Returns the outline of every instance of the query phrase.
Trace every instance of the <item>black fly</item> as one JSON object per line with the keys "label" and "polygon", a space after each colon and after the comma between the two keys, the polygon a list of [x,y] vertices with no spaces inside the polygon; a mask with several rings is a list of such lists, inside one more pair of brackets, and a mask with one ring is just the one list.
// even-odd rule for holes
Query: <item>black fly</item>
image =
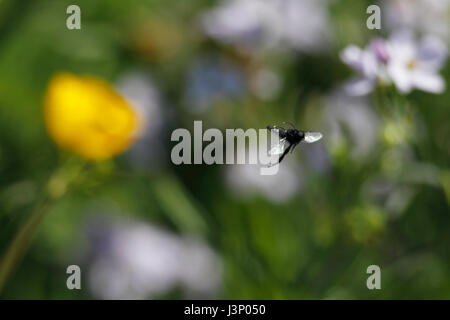
{"label": "black fly", "polygon": [[278,126],[267,126],[267,130],[277,133],[279,137],[279,142],[269,151],[269,155],[280,155],[278,162],[279,164],[283,160],[287,153],[292,152],[299,143],[312,143],[317,141],[322,138],[322,134],[319,132],[304,131],[296,129],[294,125],[290,123],[282,122],[285,124],[289,124],[293,128],[286,129],[282,127]]}

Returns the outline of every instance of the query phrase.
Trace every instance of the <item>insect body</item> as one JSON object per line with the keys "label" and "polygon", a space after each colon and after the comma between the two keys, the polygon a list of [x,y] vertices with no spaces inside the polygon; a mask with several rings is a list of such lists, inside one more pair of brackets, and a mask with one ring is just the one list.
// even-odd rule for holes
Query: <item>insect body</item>
{"label": "insect body", "polygon": [[268,155],[279,155],[278,164],[283,160],[287,153],[292,152],[299,143],[312,143],[317,141],[321,139],[322,135],[320,132],[304,131],[295,128],[295,126],[289,123],[286,123],[292,126],[292,128],[286,129],[282,127],[276,126],[267,126],[267,129],[276,133],[278,133],[279,139],[278,144],[271,148]]}

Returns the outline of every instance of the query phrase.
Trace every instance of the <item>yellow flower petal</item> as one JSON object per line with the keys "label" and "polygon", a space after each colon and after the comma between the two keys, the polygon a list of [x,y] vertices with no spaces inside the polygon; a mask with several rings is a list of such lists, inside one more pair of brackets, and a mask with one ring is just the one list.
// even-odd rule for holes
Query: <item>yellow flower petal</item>
{"label": "yellow flower petal", "polygon": [[131,146],[136,139],[139,127],[139,120],[136,113],[123,97],[118,94],[109,84],[93,76],[77,76],[67,73],[59,73],[52,77],[48,86],[44,103],[44,114],[47,130],[55,142],[62,148],[75,153],[85,158],[93,160],[103,160],[119,154]]}

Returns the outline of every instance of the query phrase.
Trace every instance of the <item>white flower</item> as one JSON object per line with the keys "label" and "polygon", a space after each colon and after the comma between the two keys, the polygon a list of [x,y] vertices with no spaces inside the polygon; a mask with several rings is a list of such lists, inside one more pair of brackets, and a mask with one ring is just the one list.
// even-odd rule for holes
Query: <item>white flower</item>
{"label": "white flower", "polygon": [[186,237],[180,237],[160,228],[147,224],[135,222],[108,222],[101,219],[100,223],[90,225],[88,261],[88,276],[90,289],[95,297],[103,299],[141,299],[157,297],[167,293],[174,288],[182,288],[187,297],[194,298],[202,297],[206,298],[215,297],[219,286],[221,275],[221,265],[217,256],[208,246],[199,240]]}
{"label": "white flower", "polygon": [[251,45],[263,41],[271,42],[272,38],[271,34],[267,34],[266,24],[277,19],[277,16],[273,10],[270,2],[263,0],[229,0],[223,2],[217,7],[203,14],[202,19],[203,28],[208,35],[226,43],[234,43],[239,44],[248,43]]}
{"label": "white flower", "polygon": [[[231,166],[227,166],[226,170],[226,181],[230,190],[236,197],[245,198],[250,198],[256,195],[261,195],[270,201],[278,203],[284,202],[300,192],[303,185],[303,178],[301,168],[293,163],[292,159],[288,157],[279,165],[279,171],[273,175],[261,175],[260,170],[261,165],[257,164],[236,164]],[[245,153],[245,150],[239,149],[237,153]],[[254,154],[255,158],[258,155]],[[249,150],[248,153],[253,152]]]}
{"label": "white flower", "polygon": [[450,20],[450,0],[390,0],[382,2],[382,10],[386,25],[392,29],[397,30],[403,28],[407,28],[423,34],[433,34],[449,41],[450,39],[450,30],[449,26]]}
{"label": "white flower", "polygon": [[446,46],[438,39],[432,36],[426,36],[420,42],[416,42],[412,34],[408,31],[401,31],[393,34],[388,40],[376,39],[371,42],[364,50],[352,45],[342,51],[341,56],[342,61],[359,73],[359,77],[353,79],[346,84],[347,93],[351,95],[363,95],[368,93],[373,90],[378,83],[387,84],[393,83],[401,93],[408,93],[415,88],[425,91],[435,93],[441,93],[445,88],[445,83],[443,78],[439,74],[440,69],[444,66],[448,54]]}
{"label": "white flower", "polygon": [[232,44],[242,49],[276,48],[280,46],[285,46],[302,51],[315,51],[322,48],[328,43],[329,37],[328,17],[326,10],[326,4],[324,0],[223,0],[219,6],[201,15],[201,23],[206,34],[222,42]]}
{"label": "white flower", "polygon": [[130,160],[131,164],[139,169],[151,170],[158,169],[161,164],[166,159],[162,159],[164,146],[161,142],[161,137],[163,129],[167,126],[167,115],[162,105],[162,101],[159,91],[150,77],[142,71],[131,71],[122,75],[117,82],[118,89],[127,100],[135,107],[140,119],[143,123],[143,131],[139,139],[130,150],[127,154],[127,158]]}
{"label": "white flower", "polygon": [[288,46],[300,51],[305,51],[309,52],[324,49],[329,42],[330,38],[330,31],[333,28],[328,24],[329,19],[327,11],[327,1],[323,0],[282,0],[279,5],[281,8],[283,37]]}
{"label": "white flower", "polygon": [[364,95],[372,91],[378,82],[389,83],[384,66],[388,59],[385,42],[381,39],[374,39],[367,47],[362,49],[354,45],[350,45],[341,52],[340,56],[342,61],[359,73],[359,76],[347,82],[345,88],[348,94],[357,96],[358,95]]}
{"label": "white flower", "polygon": [[425,91],[435,93],[440,93],[444,91],[445,87],[444,79],[439,75],[439,71],[443,66],[447,58],[447,47],[439,40],[431,36],[423,38],[421,42],[417,43],[409,32],[400,32],[391,37],[387,44],[389,58],[387,65],[387,71],[389,76],[399,90],[404,93],[408,93],[415,88]]}

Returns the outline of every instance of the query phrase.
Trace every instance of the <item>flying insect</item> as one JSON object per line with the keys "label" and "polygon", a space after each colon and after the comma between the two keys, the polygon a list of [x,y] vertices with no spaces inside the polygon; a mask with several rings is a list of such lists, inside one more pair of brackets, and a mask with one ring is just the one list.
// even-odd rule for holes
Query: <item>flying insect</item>
{"label": "flying insect", "polygon": [[[312,143],[317,141],[321,139],[323,135],[319,132],[307,131],[300,130],[296,128],[292,123],[287,122],[283,122],[283,124],[289,124],[292,128],[285,129],[284,127],[278,126],[272,126],[268,125],[267,128],[268,130],[278,134],[279,140],[277,144],[271,148],[269,152],[269,156],[275,155],[279,155],[278,163],[280,163],[289,152],[292,152],[299,143]],[[275,165],[275,163],[270,165],[270,166]]]}

